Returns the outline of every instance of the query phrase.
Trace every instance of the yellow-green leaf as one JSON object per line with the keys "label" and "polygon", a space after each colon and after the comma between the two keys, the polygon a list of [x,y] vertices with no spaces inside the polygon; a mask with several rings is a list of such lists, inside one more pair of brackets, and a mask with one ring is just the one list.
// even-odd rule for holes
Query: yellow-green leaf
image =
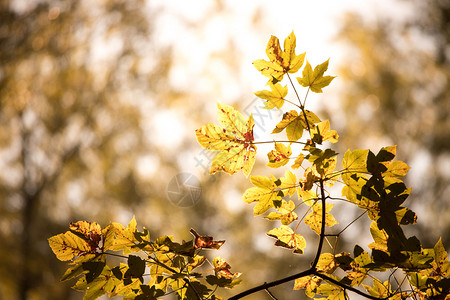
{"label": "yellow-green leaf", "polygon": [[335,77],[333,76],[323,76],[324,72],[328,69],[328,65],[329,59],[323,63],[315,67],[313,72],[311,65],[307,61],[305,68],[303,69],[302,76],[304,77],[298,77],[297,79],[300,84],[305,87],[309,87],[312,91],[318,93],[322,93],[322,88],[328,86]]}
{"label": "yellow-green leaf", "polygon": [[282,119],[276,126],[272,133],[279,133],[286,129],[286,133],[289,141],[296,141],[302,137],[303,131],[307,126],[303,114],[299,116],[296,110],[292,110],[285,113]]}
{"label": "yellow-green leaf", "polygon": [[253,134],[253,127],[255,125],[252,114],[246,121],[242,114],[230,106],[224,105],[218,103],[218,116],[222,127],[212,124],[206,125],[196,130],[197,141],[206,149],[220,152],[214,157],[210,171],[211,175],[221,170],[232,175],[242,169],[245,175],[249,175],[255,162],[256,148],[252,143],[254,139]]}
{"label": "yellow-green leaf", "polygon": [[275,107],[279,109],[283,106],[284,102],[284,97],[286,97],[288,90],[287,86],[282,87],[282,85],[278,83],[276,84],[269,84],[271,91],[263,90],[264,91],[259,91],[255,93],[256,96],[262,99],[267,100],[264,104],[266,109],[271,109]]}

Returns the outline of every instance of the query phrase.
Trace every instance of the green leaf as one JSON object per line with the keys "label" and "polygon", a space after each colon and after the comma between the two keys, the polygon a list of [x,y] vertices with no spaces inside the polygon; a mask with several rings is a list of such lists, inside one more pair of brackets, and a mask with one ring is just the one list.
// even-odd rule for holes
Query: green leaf
{"label": "green leaf", "polygon": [[303,253],[306,246],[306,241],[303,236],[297,234],[289,227],[285,225],[280,225],[282,226],[271,230],[266,234],[277,239],[275,245],[290,249],[294,249],[294,253],[304,254]]}
{"label": "green leaf", "polygon": [[318,93],[322,93],[322,88],[328,86],[335,77],[331,76],[323,76],[324,72],[328,69],[328,65],[329,59],[323,63],[315,67],[313,72],[311,65],[307,61],[305,68],[303,69],[302,76],[297,78],[299,84],[305,87],[309,87],[313,92]]}
{"label": "green leaf", "polygon": [[275,107],[279,109],[284,105],[284,97],[286,97],[288,90],[287,85],[283,87],[281,84],[277,83],[278,84],[269,84],[271,91],[263,90],[264,91],[259,91],[255,93],[256,96],[262,99],[267,100],[265,103],[265,108],[268,109],[272,109]]}

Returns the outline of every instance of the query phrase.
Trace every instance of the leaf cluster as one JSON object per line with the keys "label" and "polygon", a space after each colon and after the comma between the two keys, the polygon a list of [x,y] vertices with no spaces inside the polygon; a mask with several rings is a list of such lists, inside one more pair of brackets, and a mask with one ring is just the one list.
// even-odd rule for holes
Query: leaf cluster
{"label": "leaf cluster", "polygon": [[[397,146],[382,147],[376,154],[368,149],[347,150],[342,158],[342,166],[338,165],[337,154],[331,146],[339,140],[339,134],[332,129],[328,120],[322,120],[313,112],[305,108],[309,92],[322,93],[335,77],[326,75],[329,59],[313,68],[307,60],[303,68],[306,54],[295,54],[296,38],[293,32],[285,39],[283,50],[277,37],[270,37],[266,50],[269,60],[256,60],[253,64],[268,80],[269,89],[254,93],[265,102],[265,109],[280,109],[289,104],[293,108],[285,113],[272,131],[274,135],[286,134],[288,140],[257,141],[252,133],[255,123],[251,114],[248,119],[231,106],[217,104],[219,125],[211,123],[196,130],[196,137],[201,146],[216,153],[211,168],[211,174],[221,171],[232,175],[242,170],[253,186],[244,191],[242,200],[253,205],[253,214],[279,224],[267,232],[268,236],[275,239],[275,246],[289,249],[294,255],[303,254],[307,245],[304,229],[309,227],[317,236],[316,254],[309,268],[284,278],[261,285],[236,295],[229,299],[239,299],[247,295],[264,290],[275,298],[268,288],[294,280],[294,289],[303,289],[308,297],[324,297],[328,299],[348,299],[348,293],[352,292],[369,299],[396,299],[417,298],[450,299],[450,266],[447,253],[440,239],[433,248],[423,248],[419,239],[404,233],[403,226],[416,223],[417,215],[404,205],[411,191],[402,180],[409,170],[407,163],[395,160]],[[127,227],[114,223],[102,230],[98,224],[81,221],[71,225],[69,232],[49,238],[50,246],[61,261],[72,260],[73,266],[63,276],[64,280],[81,276],[74,288],[86,291],[85,299],[93,299],[108,292],[109,296],[122,295],[129,299],[155,299],[172,291],[177,293],[179,299],[214,299],[214,288],[236,286],[240,273],[231,273],[229,263],[217,256],[211,264],[214,273],[205,277],[196,270],[207,260],[199,254],[201,249],[219,249],[224,241],[214,241],[212,237],[199,235],[193,229],[194,241],[177,243],[168,235],[151,241],[147,230],[138,232],[134,218]],[[336,230],[339,224],[331,212],[337,201],[357,207],[371,222],[369,230],[373,241],[364,247],[357,244],[352,251],[336,253],[339,238],[358,218]],[[269,168],[285,168],[284,176],[250,175],[255,161],[258,143],[273,143],[273,149],[267,155]],[[112,268],[106,264],[106,258],[113,251],[122,251],[128,262]],[[336,237],[336,242],[331,253],[323,252],[323,245],[329,236]],[[300,97],[291,75],[301,71],[296,83],[306,90],[304,98]],[[286,76],[297,99],[287,99],[288,87],[280,83]],[[341,189],[341,195],[334,198],[328,190],[329,186]],[[148,282],[144,281],[145,269],[149,269]],[[135,252],[143,252],[145,257],[130,254]]]}
{"label": "leaf cluster", "polygon": [[[204,276],[201,267],[208,260],[200,254],[203,249],[219,249],[225,241],[216,241],[210,236],[202,236],[192,229],[190,231],[194,237],[191,241],[179,243],[173,241],[173,236],[163,236],[152,240],[147,229],[141,232],[137,230],[137,224],[134,217],[127,227],[114,222],[103,229],[96,223],[81,221],[70,224],[69,231],[49,238],[49,244],[58,259],[62,261],[70,261],[70,266],[60,280],[79,279],[72,288],[85,292],[84,299],[96,299],[106,293],[109,297],[122,296],[126,299],[156,299],[170,293],[175,293],[179,299],[221,299],[213,293],[218,287],[231,288],[240,282],[240,273],[231,273],[229,264],[223,259],[219,257],[214,258],[208,276]],[[107,263],[108,257],[119,257],[124,261],[114,265]]]}

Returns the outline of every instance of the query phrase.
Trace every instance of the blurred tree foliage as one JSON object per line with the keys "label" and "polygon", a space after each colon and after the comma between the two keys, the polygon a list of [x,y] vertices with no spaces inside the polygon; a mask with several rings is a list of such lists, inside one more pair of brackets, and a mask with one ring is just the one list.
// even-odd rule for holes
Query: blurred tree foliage
{"label": "blurred tree foliage", "polygon": [[[421,226],[430,233],[444,232],[450,229],[449,217],[450,211],[448,196],[450,192],[450,50],[450,5],[448,1],[434,0],[421,0],[410,3],[414,6],[414,18],[406,18],[392,16],[376,17],[376,21],[371,22],[356,14],[347,14],[338,38],[348,46],[347,58],[340,62],[347,67],[340,69],[340,76],[344,79],[341,103],[346,124],[342,131],[343,144],[353,148],[366,146],[375,142],[398,144],[400,155],[413,166],[411,180],[414,196],[411,198],[417,210],[428,216],[418,222]],[[450,236],[446,236],[443,242],[447,245],[450,241]],[[431,240],[437,236],[428,235]],[[423,240],[425,245],[432,242]]]}
{"label": "blurred tree foliage", "polygon": [[[70,221],[84,220],[95,221],[103,225],[113,221],[127,223],[134,214],[138,222],[148,227],[153,236],[171,233],[180,234],[179,239],[190,239],[189,226],[194,227],[199,233],[212,234],[219,239],[233,236],[223,248],[245,249],[245,255],[237,251],[229,257],[233,264],[244,266],[246,288],[269,278],[262,275],[261,266],[273,268],[272,276],[276,278],[278,269],[286,265],[272,260],[269,265],[261,262],[267,261],[268,254],[253,248],[256,240],[248,239],[248,234],[265,231],[256,227],[268,224],[249,222],[248,210],[225,209],[224,198],[233,197],[240,201],[240,194],[229,193],[244,183],[238,178],[232,181],[232,187],[222,185],[222,176],[207,177],[202,184],[202,195],[197,206],[179,209],[168,203],[166,192],[168,182],[188,159],[204,160],[197,166],[207,168],[210,163],[195,142],[194,130],[197,120],[204,120],[201,98],[170,88],[169,76],[174,56],[172,49],[157,44],[156,20],[163,12],[148,7],[148,2],[140,0],[70,1],[43,0],[28,4],[24,1],[0,1],[0,167],[0,280],[0,299],[78,299],[80,295],[69,288],[73,282],[63,284],[58,281],[64,271],[48,247],[47,238],[65,229]],[[192,134],[186,137],[176,131],[172,133],[181,141],[178,146],[157,144],[155,135],[160,135],[152,126],[156,122],[170,122],[162,112],[181,110],[179,122],[185,127],[192,126]],[[215,13],[220,13],[220,0],[216,4]],[[229,52],[225,52],[227,60],[233,60]]]}
{"label": "blurred tree foliage", "polygon": [[[39,1],[28,4],[22,1],[1,1],[0,8],[0,157],[2,170],[0,177],[0,255],[0,299],[69,299],[68,289],[62,285],[55,288],[61,272],[47,248],[45,241],[49,234],[57,231],[69,221],[77,220],[80,216],[107,221],[117,217],[119,208],[137,203],[143,198],[136,188],[137,177],[134,168],[140,153],[147,149],[140,124],[142,117],[137,103],[133,102],[132,91],[143,80],[148,92],[156,90],[157,83],[165,78],[169,65],[167,49],[149,48],[151,33],[149,18],[142,9],[144,2],[139,0],[125,1],[110,0],[98,2],[76,1]],[[157,58],[149,69],[139,69],[141,60],[151,53]]]}

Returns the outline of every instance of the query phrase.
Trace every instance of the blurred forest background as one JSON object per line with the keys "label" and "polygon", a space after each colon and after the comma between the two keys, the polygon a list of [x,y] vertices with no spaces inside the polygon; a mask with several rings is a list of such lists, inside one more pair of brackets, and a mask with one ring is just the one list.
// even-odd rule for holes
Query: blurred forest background
{"label": "blurred forest background", "polygon": [[[251,208],[240,200],[241,193],[250,186],[242,174],[207,176],[208,158],[195,141],[194,130],[202,125],[216,120],[215,101],[235,105],[248,114],[259,107],[251,93],[264,89],[265,79],[250,65],[253,60],[265,57],[264,50],[271,33],[284,39],[293,29],[297,36],[297,52],[326,55],[310,62],[317,64],[331,57],[330,74],[339,76],[322,96],[313,96],[323,120],[327,115],[340,135],[340,154],[348,148],[371,148],[399,144],[398,158],[413,166],[407,181],[413,189],[410,205],[420,216],[415,229],[425,247],[431,247],[441,235],[445,246],[450,246],[450,209],[448,196],[450,191],[450,3],[445,0],[383,1],[384,5],[402,8],[386,14],[384,9],[367,12],[340,10],[339,15],[317,32],[332,32],[326,48],[314,48],[295,19],[276,16],[276,2],[254,2],[240,7],[236,1],[198,1],[191,4],[183,2],[133,0],[71,1],[67,0],[17,1],[0,0],[0,299],[82,299],[82,294],[69,289],[73,282],[60,283],[59,279],[67,265],[56,260],[47,243],[47,237],[66,231],[70,222],[80,220],[96,221],[105,227],[111,220],[127,224],[135,214],[139,225],[148,227],[153,237],[173,233],[177,241],[190,239],[189,228],[193,227],[200,233],[227,240],[220,255],[227,258],[235,271],[243,272],[244,283],[229,295],[254,285],[305,269],[309,254],[293,259],[290,252],[273,248],[273,240],[264,235],[271,223],[253,217]],[[167,196],[167,184],[179,172],[190,172],[201,180],[202,196],[195,206],[184,208],[171,204]],[[262,150],[254,174],[265,173],[266,155]],[[284,286],[273,292],[282,298],[289,293],[302,294]],[[257,126],[260,130],[276,117],[267,113]],[[322,11],[299,7],[298,14],[320,15]],[[367,234],[354,225],[353,236]],[[264,299],[262,293],[250,299]]]}

